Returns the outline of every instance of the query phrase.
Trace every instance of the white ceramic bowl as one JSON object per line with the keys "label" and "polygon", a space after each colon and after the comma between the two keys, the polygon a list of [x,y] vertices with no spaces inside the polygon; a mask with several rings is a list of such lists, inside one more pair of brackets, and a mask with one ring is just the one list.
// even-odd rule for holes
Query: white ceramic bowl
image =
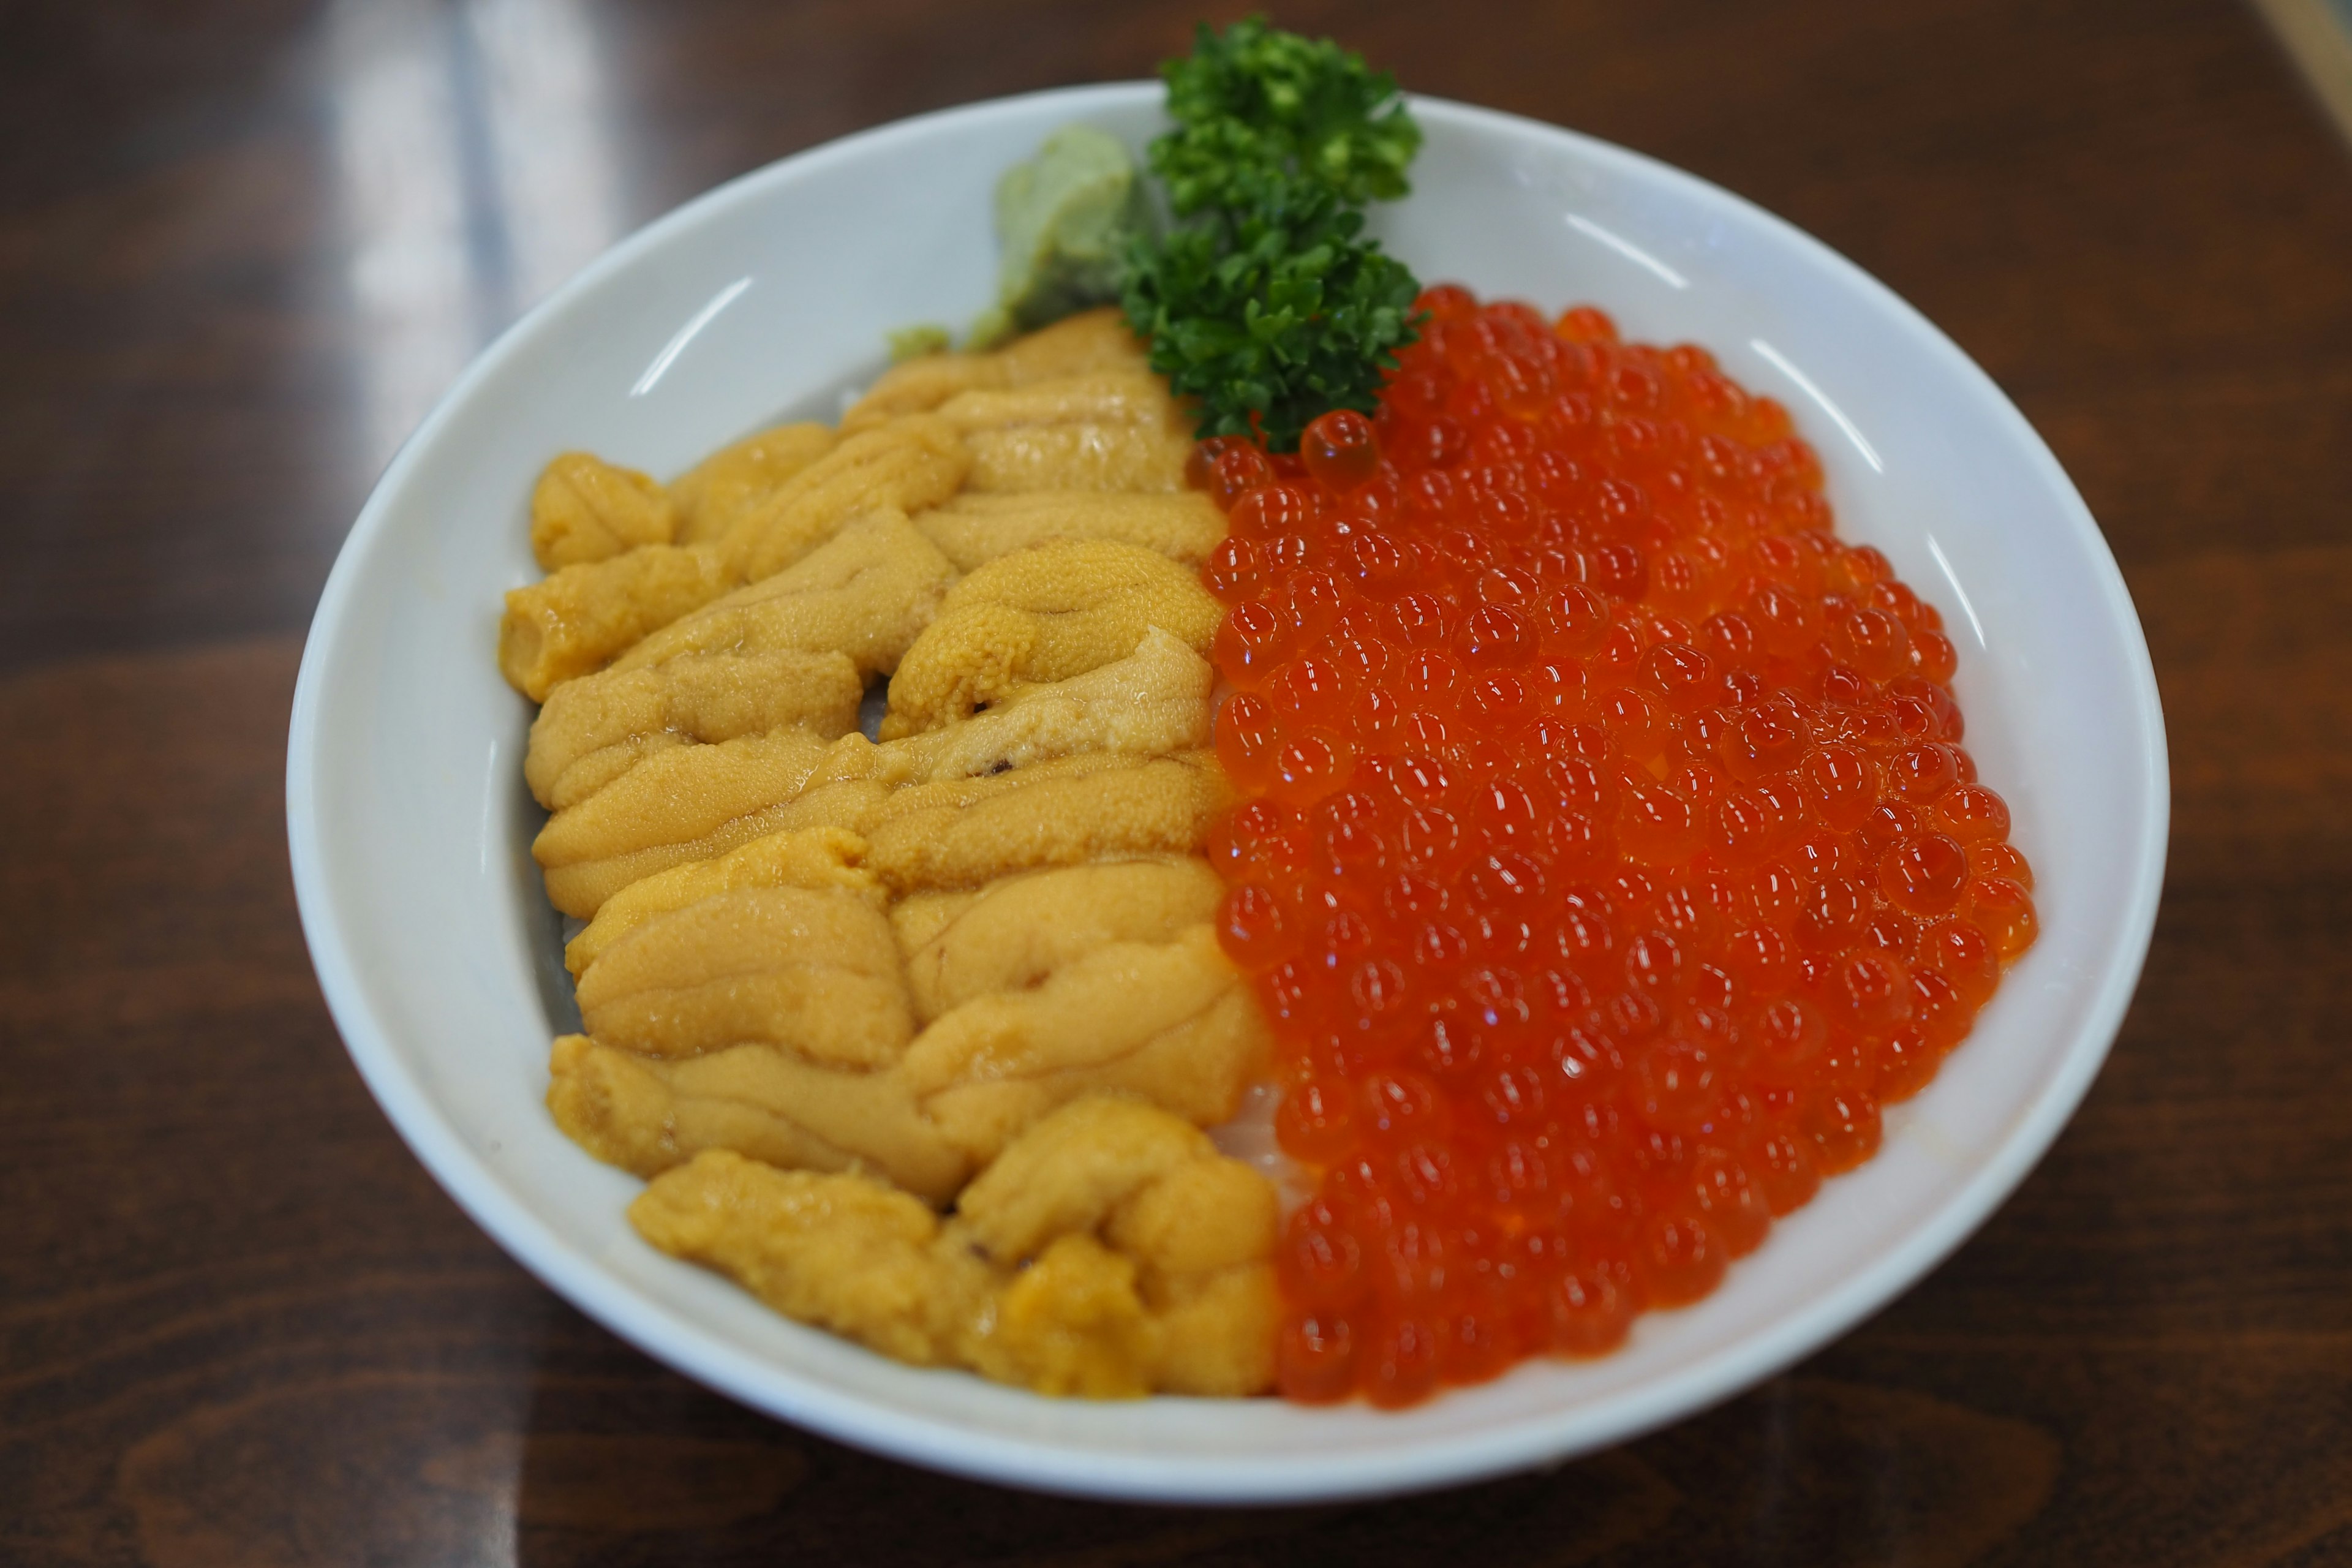
{"label": "white ceramic bowl", "polygon": [[1129,83],[989,102],[880,128],[787,160],[714,191],[619,245],[499,340],[469,368],[391,466],[340,554],[300,668],[289,745],[289,832],[303,921],[325,993],[359,1068],[404,1139],[457,1202],[517,1258],[580,1309],[651,1354],[747,1404],[847,1442],[921,1464],[1021,1486],[1122,1498],[1231,1502],[1322,1499],[1447,1484],[1562,1458],[1695,1412],[1783,1367],[1850,1327],[1934,1267],[2014,1188],[2080,1101],[2117,1027],[2148,944],[2167,837],[2168,775],[2156,685],[2127,592],[2083,501],[2024,419],[1969,359],[1891,292],[1806,235],[1715,187],[1627,152],[1545,125],[1446,102],[1414,104],[1427,136],[1410,199],[1379,215],[1380,232],[1419,275],[1541,304],[1601,303],[1633,338],[1703,342],[1738,379],[1782,398],[1822,453],[1843,532],[1877,545],[1944,614],[1962,654],[1958,686],[1982,775],[2012,803],[2015,839],[2037,868],[2043,934],[1928,1090],[1890,1113],[1884,1152],[1786,1221],[1701,1304],[1643,1318],[1624,1351],[1589,1364],[1540,1363],[1403,1413],[1172,1399],[1109,1405],[1049,1401],[957,1373],[908,1369],[775,1316],[725,1281],[641,1245],[623,1215],[639,1184],[570,1145],[543,1110],[548,1041],[572,1016],[556,930],[527,850],[539,819],[520,778],[528,709],[493,663],[499,592],[531,579],[525,500],[539,466],[571,447],[663,474],[787,412],[835,413],[841,393],[879,369],[887,328],[974,316],[991,292],[992,180],[1058,125],[1081,119],[1141,145],[1159,127],[1159,88]]}

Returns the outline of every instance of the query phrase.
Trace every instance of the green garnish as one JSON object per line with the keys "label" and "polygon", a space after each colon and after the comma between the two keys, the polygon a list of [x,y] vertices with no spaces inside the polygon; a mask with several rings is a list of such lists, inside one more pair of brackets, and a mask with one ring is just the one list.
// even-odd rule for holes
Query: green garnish
{"label": "green garnish", "polygon": [[1271,451],[1293,451],[1307,423],[1338,406],[1370,413],[1397,350],[1415,340],[1417,280],[1362,233],[1364,204],[1406,194],[1405,170],[1422,140],[1391,78],[1328,40],[1313,41],[1250,18],[1219,33],[1202,24],[1192,57],[1164,65],[1170,112],[1179,127],[1150,145],[1150,165],[1166,184],[1178,224],[1163,240],[1139,239],[1129,252],[1121,299],[1130,323],[1151,342],[1150,363],[1178,395],[1199,400],[1199,434],[1260,437]]}
{"label": "green garnish", "polygon": [[894,364],[947,351],[951,344],[951,336],[947,328],[936,323],[919,323],[889,331],[887,335],[890,363]]}
{"label": "green garnish", "polygon": [[1165,64],[1168,111],[1181,128],[1155,142],[1150,154],[1179,216],[1213,206],[1247,207],[1259,199],[1258,180],[1307,181],[1326,186],[1350,205],[1401,197],[1410,189],[1404,174],[1423,139],[1389,74],[1370,71],[1361,58],[1328,40],[1317,40],[1271,28],[1255,16],[1219,34],[1200,24],[1192,57]]}

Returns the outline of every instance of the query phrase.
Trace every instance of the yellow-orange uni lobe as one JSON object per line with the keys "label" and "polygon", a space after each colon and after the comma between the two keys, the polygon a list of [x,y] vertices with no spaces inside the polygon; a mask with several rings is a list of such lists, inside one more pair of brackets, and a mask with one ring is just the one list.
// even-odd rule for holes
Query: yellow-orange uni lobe
{"label": "yellow-orange uni lobe", "polygon": [[991,560],[950,588],[936,617],[915,640],[894,674],[881,734],[887,741],[952,722],[1034,684],[1064,680],[1129,656],[1155,626],[1205,653],[1220,619],[1220,609],[1191,572],[1152,550],[1114,540],[1054,542]]}
{"label": "yellow-orange uni lobe", "polygon": [[1217,926],[1225,952],[1252,975],[1276,1034],[1282,1145],[1316,1175],[1315,1195],[1289,1216],[1276,1257],[1285,1296],[1277,1383],[1294,1399],[1405,1405],[1538,1354],[1594,1355],[1616,1346],[1639,1310],[1696,1300],[1784,1215],[1877,1148],[1881,1106],[1927,1084],[2036,931],[2030,867],[2006,841],[2010,813],[1968,756],[1941,618],[1874,551],[1836,541],[1820,464],[1777,404],[1739,388],[1702,348],[1628,345],[1589,307],[1559,317],[1440,287],[1421,297],[1431,323],[1386,387],[1377,416],[1326,415],[1290,458],[1225,439],[1202,445],[1189,475],[1229,512],[1230,536],[1208,554],[1202,581],[1228,609],[1213,656],[1227,684],[1215,747],[1244,803],[1210,832],[1208,854],[1228,886]]}
{"label": "yellow-orange uni lobe", "polygon": [[677,530],[677,510],[672,497],[652,478],[581,452],[567,452],[551,460],[536,484],[531,503],[531,540],[535,559],[544,570],[606,559],[646,544],[668,544]]}
{"label": "yellow-orange uni lobe", "polygon": [[1131,1398],[1157,1391],[1225,1397],[1259,1393],[1270,1384],[1277,1299],[1267,1260],[1276,1236],[1273,1189],[1248,1168],[1219,1155],[1204,1133],[1169,1113],[1127,1099],[1087,1096],[1045,1116],[964,1191],[955,1216],[944,1222],[919,1199],[861,1174],[779,1170],[724,1150],[708,1150],[656,1176],[630,1209],[632,1224],[656,1247],[725,1270],[782,1312],[833,1330],[913,1364],[962,1365],[997,1381],[1057,1394]]}

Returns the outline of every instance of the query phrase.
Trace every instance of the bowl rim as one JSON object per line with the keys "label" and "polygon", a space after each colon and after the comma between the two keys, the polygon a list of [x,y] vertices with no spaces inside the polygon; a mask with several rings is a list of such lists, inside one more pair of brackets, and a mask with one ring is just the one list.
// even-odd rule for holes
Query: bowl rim
{"label": "bowl rim", "polygon": [[410,1149],[458,1206],[530,1273],[593,1320],[662,1363],[754,1408],[858,1448],[973,1479],[1066,1495],[1161,1503],[1282,1504],[1427,1489],[1524,1470],[1622,1442],[1724,1401],[1842,1335],[1926,1275],[1970,1236],[2044,1155],[2084,1098],[2113,1044],[2148,952],[2163,881],[2169,819],[2168,761],[2160,701],[2144,633],[2117,564],[2085,503],[2040,436],[1982,367],[1900,296],[1826,244],[1733,192],[1644,154],[1542,121],[1439,98],[1410,95],[1415,115],[1475,132],[1555,139],[1583,159],[1662,185],[1682,198],[1728,205],[1872,301],[1923,351],[1990,397],[2020,452],[2057,497],[2097,576],[2105,611],[2123,632],[2143,747],[2137,760],[2146,825],[2114,952],[2050,1082],[1976,1169],[1923,1224],[1807,1307],[1651,1382],[1490,1428],[1380,1450],[1299,1454],[1283,1464],[1181,1454],[1159,1458],[1094,1453],[1001,1429],[976,1442],[969,1431],[807,1382],[639,1294],[522,1204],[441,1117],[367,1002],[324,870],[318,743],[328,651],[364,582],[361,567],[409,477],[476,387],[542,331],[567,303],[686,231],[782,184],[946,128],[1053,103],[1077,119],[1100,109],[1129,110],[1162,89],[1155,80],[1059,88],[985,100],[898,120],[827,142],[733,177],[624,237],[516,321],[469,363],[386,466],[340,549],[307,636],[291,710],[286,782],[289,847],[301,925],[329,1008],[361,1077]]}

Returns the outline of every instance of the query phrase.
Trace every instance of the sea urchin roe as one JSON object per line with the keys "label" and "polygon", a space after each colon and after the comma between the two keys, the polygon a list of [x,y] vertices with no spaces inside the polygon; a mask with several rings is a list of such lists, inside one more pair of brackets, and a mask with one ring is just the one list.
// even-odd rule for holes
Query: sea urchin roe
{"label": "sea urchin roe", "polygon": [[1820,464],[1777,403],[1738,386],[1702,348],[1630,345],[1591,307],[1558,318],[1440,286],[1373,418],[1342,410],[1313,424],[1294,458],[1227,438],[1202,444],[1188,475],[1230,514],[1202,581],[1227,610],[1212,654],[1232,691],[1216,719],[1216,749],[1244,801],[1211,835],[1211,859],[1227,887],[1217,939],[1253,979],[1278,1039],[1280,1142],[1316,1179],[1276,1249],[1285,1304],[1277,1383],[1292,1399],[1405,1405],[1538,1354],[1596,1356],[1619,1344],[1640,1310],[1697,1300],[1784,1215],[1877,1149],[1882,1106],[1919,1090],[2036,932],[2031,868],[2007,841],[2009,809],[1968,758],[1941,618],[1872,550],[1835,539]]}

